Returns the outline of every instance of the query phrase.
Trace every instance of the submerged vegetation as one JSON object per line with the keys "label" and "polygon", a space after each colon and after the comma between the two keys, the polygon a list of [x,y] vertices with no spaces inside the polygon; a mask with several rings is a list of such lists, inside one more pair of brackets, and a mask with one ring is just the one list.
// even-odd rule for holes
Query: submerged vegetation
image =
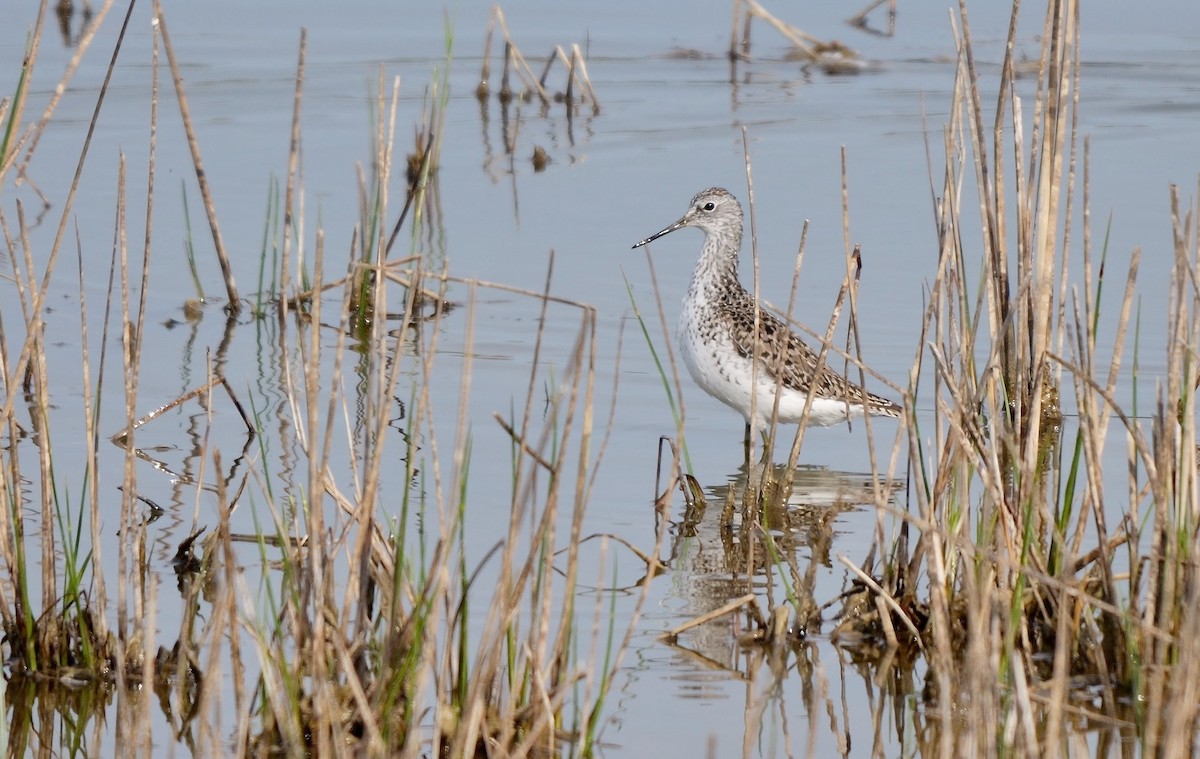
{"label": "submerged vegetation", "polygon": [[[1078,0],[1048,1],[1033,102],[1017,94],[1017,3],[996,79],[976,65],[966,2],[954,16],[957,63],[949,123],[929,131],[930,185],[938,243],[908,382],[891,388],[906,410],[890,456],[853,483],[797,465],[804,429],[791,441],[787,465],[752,467],[707,498],[687,456],[678,375],[649,315],[637,313],[681,433],[666,446],[656,528],[641,547],[585,533],[584,518],[610,431],[598,426],[597,311],[553,294],[553,254],[541,292],[463,278],[445,262],[439,181],[454,40],[446,26],[446,62],[430,76],[406,153],[399,83],[380,69],[371,104],[371,151],[359,172],[357,218],[306,220],[301,148],[307,39],[301,32],[286,177],[271,187],[263,227],[257,294],[246,300],[235,284],[165,10],[155,1],[144,178],[118,170],[106,299],[98,321],[72,212],[91,140],[83,141],[71,190],[44,209],[57,231],[46,250],[31,242],[36,222],[20,200],[0,209],[7,261],[4,296],[19,305],[20,323],[1,322],[0,626],[4,629],[8,753],[116,751],[149,755],[169,741],[198,756],[592,756],[600,747],[622,661],[656,577],[717,578],[724,601],[663,632],[662,644],[696,659],[683,637],[719,618],[738,617],[737,631],[722,639],[779,681],[820,675],[812,638],[826,635],[882,694],[873,706],[875,738],[891,731],[912,756],[1102,756],[1195,754],[1200,678],[1200,584],[1195,576],[1199,514],[1194,415],[1200,321],[1200,209],[1172,194],[1173,272],[1168,335],[1139,334],[1136,313],[1139,258],[1093,244],[1088,145],[1078,133],[1080,62]],[[192,228],[207,227],[223,278],[225,327],[204,376],[168,402],[142,394],[149,283],[169,267],[188,266],[198,296],[183,307],[189,321],[217,312],[201,283]],[[494,32],[504,39],[499,87],[503,148],[483,161],[489,175],[512,171],[519,139],[509,108],[601,112],[580,45],[556,46],[536,76],[497,6],[491,14],[476,97],[487,136]],[[508,449],[480,451],[471,422],[478,309],[487,292],[519,301],[530,315],[523,393],[495,420]],[[160,108],[178,112],[204,216],[187,214],[185,261],[161,262],[153,225]],[[36,122],[26,117],[46,17],[44,4],[11,96],[0,102],[0,199],[20,183],[73,73],[70,67]],[[852,50],[804,35],[752,0],[734,2],[731,66],[749,61],[751,20],[766,21],[827,74],[861,71]],[[47,360],[46,325],[67,317],[46,296],[70,258],[74,238],[82,375],[68,378]],[[147,464],[197,504],[169,552],[174,590],[151,567],[162,551],[149,527],[167,512],[138,486]],[[847,242],[846,276],[819,351],[865,381],[869,358],[833,342],[844,312],[853,333],[861,253]],[[835,552],[833,522],[842,506],[874,506],[875,542],[862,557]],[[1153,398],[1122,405],[1117,378],[1162,344],[1167,378]],[[262,379],[251,389],[229,369],[234,331],[255,330]],[[646,566],[619,617],[613,553]],[[470,549],[476,507],[508,515],[482,555]],[[162,445],[156,427],[181,407],[193,410],[185,441]],[[837,598],[816,598],[816,571],[836,561],[848,580]],[[54,443],[82,428],[83,471],[68,471]],[[822,688],[804,688],[811,754],[824,717]],[[509,479],[480,484],[470,473],[482,456],[507,458]],[[114,3],[90,11],[73,44],[85,52]],[[324,225],[352,226],[350,249],[330,258]],[[1121,439],[1128,464],[1119,489],[1101,461]],[[81,420],[65,424],[58,398],[82,387]],[[790,496],[825,489],[837,494],[827,503],[796,509]],[[101,409],[121,406],[124,424],[103,430]],[[1061,408],[1078,410],[1079,425],[1065,435]],[[127,222],[132,207],[147,208],[144,231]],[[534,171],[547,168],[548,150],[532,145]],[[106,87],[98,93],[88,135],[105,109]],[[893,429],[864,419],[869,441]],[[565,71],[559,93],[547,83],[556,63]],[[124,53],[118,36],[108,74]],[[672,522],[676,487],[685,505]]]}

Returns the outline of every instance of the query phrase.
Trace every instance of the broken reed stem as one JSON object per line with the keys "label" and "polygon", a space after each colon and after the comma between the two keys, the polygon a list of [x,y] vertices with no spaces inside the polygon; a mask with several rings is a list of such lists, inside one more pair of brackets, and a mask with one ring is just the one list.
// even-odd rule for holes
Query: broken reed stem
{"label": "broken reed stem", "polygon": [[567,82],[566,86],[565,99],[569,106],[573,101],[575,80],[575,63],[574,58],[568,59],[560,46],[556,46],[556,51],[558,55],[562,60],[567,70]]}
{"label": "broken reed stem", "polygon": [[513,39],[508,28],[504,14],[499,4],[495,4],[493,8],[492,17],[498,25],[506,44],[505,51],[505,73],[502,94],[512,92],[508,88],[508,74],[510,60],[519,78],[527,87],[535,92],[544,104],[550,100],[545,89],[541,86]]}
{"label": "broken reed stem", "polygon": [[130,433],[158,417],[165,412],[178,406],[194,398],[202,396],[210,392],[218,386],[224,387],[240,416],[249,433],[253,436],[255,428],[244,408],[238,400],[236,395],[223,376],[216,376],[206,384],[190,390],[171,401],[144,415],[111,437],[112,441],[120,445],[127,445]]}
{"label": "broken reed stem", "polygon": [[585,57],[582,53],[578,43],[572,43],[572,58],[575,63],[576,70],[575,75],[579,80],[582,88],[585,90],[586,98],[591,101],[593,115],[599,114],[601,109],[596,93],[591,81],[588,71]]}
{"label": "broken reed stem", "polygon": [[[756,0],[739,0],[746,5],[748,14],[745,34],[748,42],[749,30],[749,14],[765,21],[791,42],[806,60],[814,62],[820,60],[820,54],[816,51],[815,46],[823,43],[818,39],[782,21],[768,11]],[[746,43],[744,53],[748,54],[750,46]]]}
{"label": "broken reed stem", "polygon": [[555,61],[561,61],[567,73],[564,99],[569,104],[573,102],[575,87],[579,88],[582,98],[591,101],[593,116],[600,113],[600,105],[588,73],[585,59],[578,44],[572,44],[572,52],[569,57],[561,45],[556,45],[547,58],[540,76],[536,76],[520,49],[511,36],[502,10],[499,5],[494,5],[490,16],[484,41],[483,56],[479,82],[474,93],[478,99],[485,100],[489,94],[490,68],[490,55],[494,30],[498,26],[505,43],[503,57],[503,68],[499,95],[501,102],[509,102],[514,95],[510,85],[510,72],[515,73],[524,88],[522,98],[528,93],[533,92],[543,104],[549,104],[552,99],[546,87],[547,79]]}
{"label": "broken reed stem", "polygon": [[494,13],[489,16],[489,20],[486,28],[481,66],[480,79],[475,92],[477,99],[481,100],[485,100],[489,94],[490,64],[491,49],[496,20],[496,15]]}
{"label": "broken reed stem", "polygon": [[675,640],[682,633],[737,610],[745,606],[756,602],[757,596],[753,593],[747,593],[726,603],[719,607],[691,619],[661,634],[660,639],[670,642]]}
{"label": "broken reed stem", "polygon": [[547,58],[540,77],[538,79],[539,83],[544,87],[550,72],[556,59],[560,59],[566,62],[566,58],[565,54],[562,50],[561,46],[556,45]]}
{"label": "broken reed stem", "polygon": [[556,467],[540,455],[530,442],[521,436],[503,417],[500,413],[494,412],[493,417],[506,434],[517,444],[526,455],[548,472],[554,473]]}

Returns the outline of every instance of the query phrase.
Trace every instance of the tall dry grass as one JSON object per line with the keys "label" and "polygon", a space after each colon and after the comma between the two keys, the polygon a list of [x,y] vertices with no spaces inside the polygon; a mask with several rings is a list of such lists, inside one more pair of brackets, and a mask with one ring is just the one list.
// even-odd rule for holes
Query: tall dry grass
{"label": "tall dry grass", "polygon": [[[306,234],[300,166],[306,39],[301,33],[294,105],[281,223],[268,219],[263,255],[280,290],[260,294],[249,325],[234,320],[242,306],[202,159],[203,135],[195,128],[165,10],[154,3],[147,176],[118,178],[108,305],[98,326],[86,302],[91,289],[78,256],[83,377],[65,378],[48,367],[41,339],[47,322],[46,289],[55,275],[79,178],[66,199],[53,248],[35,249],[22,203],[0,211],[0,225],[12,255],[11,296],[21,300],[22,324],[0,324],[0,371],[5,379],[0,522],[0,619],[10,648],[8,751],[112,748],[135,756],[173,745],[197,755],[516,756],[593,754],[605,719],[605,698],[632,629],[604,628],[604,594],[591,609],[579,609],[580,572],[606,577],[607,548],[597,568],[582,561],[582,521],[605,440],[592,412],[598,378],[594,309],[554,297],[549,270],[545,291],[530,292],[454,277],[428,244],[439,221],[437,168],[453,40],[447,28],[447,63],[434,74],[416,129],[415,161],[397,156],[395,136],[401,125],[399,85],[380,74],[371,154],[360,177],[360,208],[347,261],[332,261],[321,226]],[[167,404],[141,397],[147,290],[169,265],[152,252],[159,107],[179,111],[226,292],[226,333],[201,384]],[[498,425],[511,441],[511,481],[488,483],[486,501],[507,511],[507,531],[481,556],[465,540],[480,485],[469,476],[475,450],[469,412],[473,388],[473,340],[479,291],[496,289],[526,302],[537,317],[528,385]],[[192,451],[198,510],[174,558],[182,615],[161,615],[162,579],[151,569],[152,534],[138,486],[140,460],[155,460],[139,440],[164,412],[199,402],[208,419]],[[44,2],[15,96],[5,101],[0,183],[27,165],[55,103],[39,123],[22,117],[48,6]],[[284,412],[274,414],[230,376],[229,336],[237,329],[259,329],[272,379],[284,390]],[[73,473],[54,455],[55,397],[64,382],[82,382],[88,433],[86,469]],[[103,531],[115,473],[100,470],[101,446],[115,444],[123,454],[118,539]],[[461,341],[461,383],[450,398],[435,405],[441,340]],[[220,449],[230,438],[211,433],[215,408],[235,409],[246,423],[234,452]],[[576,330],[566,355],[544,356],[542,327],[551,318]],[[100,404],[122,403],[129,426],[114,433],[97,428]],[[120,356],[88,354],[89,332],[98,329],[101,339],[120,336]],[[125,223],[128,203],[145,203],[147,220],[140,236]],[[37,498],[38,542],[27,539],[27,500]],[[250,511],[256,533],[236,532],[234,510]],[[103,572],[103,553],[116,552],[116,577]],[[409,231],[407,254],[392,255],[403,227]],[[83,48],[112,5],[94,14]],[[112,361],[120,361],[121,386],[112,389]],[[557,371],[547,393],[542,366]],[[105,105],[101,89],[89,133]],[[160,82],[160,52],[172,79]],[[119,36],[108,73],[123,52]],[[274,445],[299,457],[269,455]],[[395,432],[398,404],[406,426]],[[85,142],[78,169],[90,160]]]}
{"label": "tall dry grass", "polygon": [[[1015,54],[1020,5],[1015,3],[999,76],[986,74],[974,55],[967,4],[961,1],[954,18],[958,63],[950,121],[928,152],[945,167],[931,184],[939,246],[907,402],[912,501],[902,513],[881,502],[878,547],[884,556],[868,594],[889,599],[889,612],[861,614],[849,628],[923,653],[924,706],[899,719],[921,756],[1086,756],[1116,753],[1132,743],[1142,755],[1185,756],[1195,750],[1197,638],[1195,431],[1193,422],[1198,299],[1196,209],[1169,208],[1175,239],[1173,289],[1168,299],[1169,335],[1140,335],[1134,317],[1139,253],[1096,249],[1088,198],[1088,150],[1078,131],[1081,84],[1078,2],[1053,0],[1047,4],[1033,100],[1019,96]],[[1138,351],[1165,350],[1167,373],[1150,400],[1118,390],[1138,385]],[[1125,441],[1128,485],[1118,493],[1111,490],[1111,437]],[[1078,411],[1078,427],[1062,425],[1059,400]]]}

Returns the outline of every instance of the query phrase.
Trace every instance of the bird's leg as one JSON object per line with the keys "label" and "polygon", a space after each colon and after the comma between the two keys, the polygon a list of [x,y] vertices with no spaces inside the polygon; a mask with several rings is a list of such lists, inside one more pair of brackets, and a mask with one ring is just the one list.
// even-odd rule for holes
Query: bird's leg
{"label": "bird's leg", "polygon": [[746,467],[746,471],[750,473],[752,435],[752,426],[748,421],[745,426],[744,443],[744,455]]}
{"label": "bird's leg", "polygon": [[765,475],[771,462],[774,438],[773,429],[769,431],[765,429],[763,431],[763,447],[761,463],[762,470]]}

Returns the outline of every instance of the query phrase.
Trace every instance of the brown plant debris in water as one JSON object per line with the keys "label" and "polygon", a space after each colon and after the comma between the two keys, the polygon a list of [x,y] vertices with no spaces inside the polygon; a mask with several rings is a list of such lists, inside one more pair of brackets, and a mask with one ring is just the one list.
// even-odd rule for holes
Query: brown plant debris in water
{"label": "brown plant debris in water", "polygon": [[[556,45],[547,58],[541,75],[536,77],[525,56],[512,38],[503,12],[499,5],[494,5],[485,37],[480,78],[475,91],[476,96],[481,102],[486,100],[490,92],[491,46],[495,30],[498,26],[504,39],[503,70],[497,97],[501,103],[508,104],[515,99],[526,103],[536,95],[544,105],[553,102],[567,103],[589,102],[594,116],[601,109],[587,70],[587,65],[578,44],[572,44],[570,56],[561,45]],[[567,71],[565,88],[552,96],[547,88],[547,80],[556,60],[560,62]],[[520,81],[522,90],[515,94],[509,80],[514,73]]]}
{"label": "brown plant debris in water", "polygon": [[539,173],[545,170],[550,162],[550,158],[546,150],[541,145],[535,145],[532,156],[532,162],[535,173]]}
{"label": "brown plant debris in water", "polygon": [[847,46],[835,40],[823,40],[807,33],[783,21],[768,11],[756,0],[735,0],[729,54],[733,60],[748,60],[750,56],[750,32],[751,22],[755,17],[764,21],[787,39],[794,47],[788,58],[802,61],[820,66],[831,74],[859,73],[863,68],[856,53]]}

